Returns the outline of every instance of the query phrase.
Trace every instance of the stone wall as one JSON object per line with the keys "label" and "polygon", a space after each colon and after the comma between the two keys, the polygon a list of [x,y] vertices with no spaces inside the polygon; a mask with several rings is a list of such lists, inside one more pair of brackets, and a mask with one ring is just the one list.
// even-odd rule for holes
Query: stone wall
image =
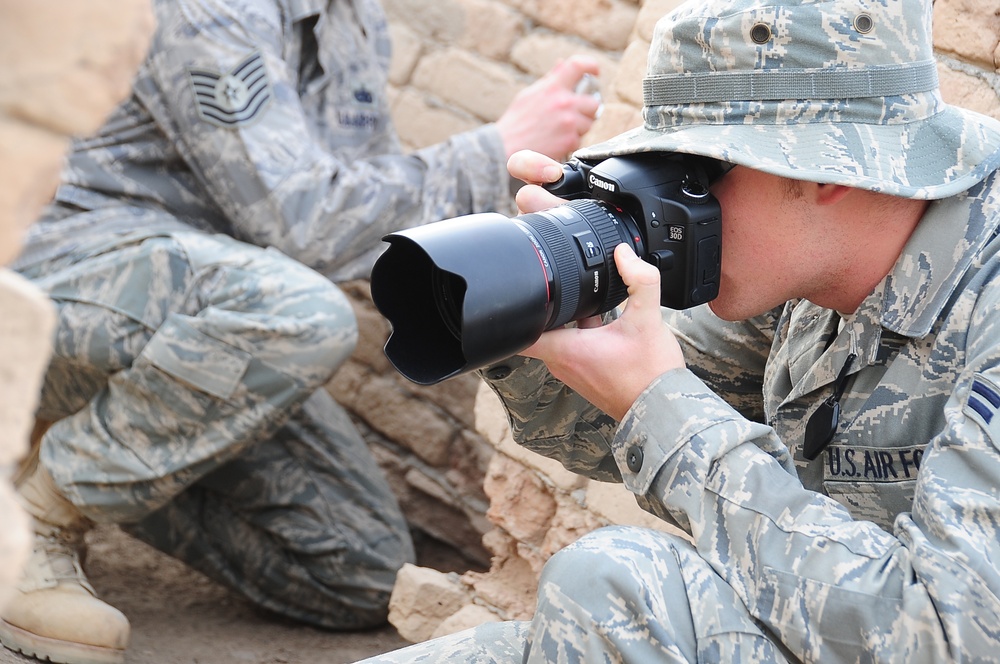
{"label": "stone wall", "polygon": [[[411,566],[400,572],[389,618],[404,637],[416,641],[489,620],[530,617],[538,571],[550,554],[594,528],[611,522],[667,527],[637,508],[631,496],[620,486],[590,482],[564,471],[559,464],[521,450],[511,441],[504,416],[493,394],[470,375],[427,388],[411,385],[392,371],[381,352],[388,328],[371,305],[364,282],[350,285],[362,325],[362,342],[353,360],[336,378],[330,390],[357,415],[399,494],[412,524],[466,552],[472,567],[489,562],[489,572],[448,573]],[[606,108],[585,142],[602,140],[641,123],[641,80],[655,20],[680,2],[673,0],[386,0],[396,44],[391,83],[398,127],[407,147],[420,147],[497,117],[518,88],[547,70],[556,59],[578,51],[594,54],[602,63],[601,86]],[[943,94],[948,101],[1000,119],[1000,6],[979,0],[936,0],[934,34]]]}

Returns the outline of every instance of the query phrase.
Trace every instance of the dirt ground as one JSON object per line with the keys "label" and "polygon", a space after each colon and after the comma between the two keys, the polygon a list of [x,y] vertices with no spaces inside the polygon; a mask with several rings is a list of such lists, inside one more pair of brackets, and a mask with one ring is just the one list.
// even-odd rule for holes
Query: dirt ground
{"label": "dirt ground", "polygon": [[[348,663],[409,644],[391,626],[369,631],[341,633],[323,631],[293,623],[257,610],[242,599],[198,573],[112,527],[100,527],[88,535],[87,574],[101,597],[125,613],[132,623],[131,643],[126,660],[127,664],[329,664]],[[431,540],[418,541],[418,563],[446,570],[461,568],[464,561]],[[0,664],[38,664],[37,660],[26,658],[0,647]]]}

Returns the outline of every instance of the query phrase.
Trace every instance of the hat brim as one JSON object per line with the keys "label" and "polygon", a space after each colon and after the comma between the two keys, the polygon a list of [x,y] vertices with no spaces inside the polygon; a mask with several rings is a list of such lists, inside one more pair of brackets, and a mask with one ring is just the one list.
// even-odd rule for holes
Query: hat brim
{"label": "hat brim", "polygon": [[677,152],[707,156],[793,179],[845,185],[913,199],[940,199],[968,190],[1000,166],[1000,122],[969,110],[947,105],[928,118],[903,124],[874,124],[823,122],[788,124],[731,124],[691,123],[656,129],[640,127],[579,151],[574,155],[589,162],[615,156],[645,152]]}

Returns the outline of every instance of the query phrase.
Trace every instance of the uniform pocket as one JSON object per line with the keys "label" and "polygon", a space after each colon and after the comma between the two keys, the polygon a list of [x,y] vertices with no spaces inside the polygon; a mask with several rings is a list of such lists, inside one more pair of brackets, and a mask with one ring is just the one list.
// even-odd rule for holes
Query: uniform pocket
{"label": "uniform pocket", "polygon": [[762,618],[797,657],[806,661],[865,661],[862,653],[869,651],[875,642],[881,642],[880,647],[891,647],[890,634],[878,635],[879,625],[891,625],[894,618],[902,614],[902,599],[867,594],[787,573],[764,565],[762,569],[759,607],[771,607]]}
{"label": "uniform pocket", "polygon": [[141,357],[159,369],[201,391],[224,400],[231,397],[245,374],[252,358],[249,353],[202,333],[186,321],[184,315],[170,314],[165,322],[152,337],[142,352]]}

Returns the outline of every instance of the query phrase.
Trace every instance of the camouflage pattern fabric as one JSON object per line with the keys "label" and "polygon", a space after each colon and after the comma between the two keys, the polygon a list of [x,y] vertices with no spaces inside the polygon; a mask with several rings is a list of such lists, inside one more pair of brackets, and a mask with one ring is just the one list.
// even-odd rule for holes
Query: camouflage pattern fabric
{"label": "camouflage pattern fabric", "polygon": [[[42,441],[39,457],[65,495],[94,521],[119,523],[143,539],[268,608],[294,618],[331,628],[352,628],[382,623],[397,568],[414,557],[405,521],[385,480],[347,415],[322,387],[353,350],[358,331],[349,301],[329,280],[274,250],[251,247],[225,236],[185,231],[150,236],[146,231],[89,244],[25,273],[57,303],[58,315],[54,354],[41,397],[39,417],[55,421]],[[133,218],[154,227],[170,223],[149,212],[136,210]]]}
{"label": "camouflage pattern fabric", "polygon": [[466,630],[363,660],[356,664],[435,664],[445,662],[452,664],[486,664],[510,662],[521,662],[530,622],[522,621],[488,623]]}
{"label": "camouflage pattern fabric", "polygon": [[353,348],[358,329],[347,300],[328,280],[366,275],[386,232],[474,211],[509,210],[511,203],[504,148],[495,126],[486,126],[409,155],[402,155],[389,115],[386,93],[390,48],[386,19],[377,0],[153,0],[158,29],[128,97],[95,135],[74,141],[54,202],[31,229],[15,268],[46,290],[58,306],[57,352],[45,381],[39,417],[56,421],[44,438],[40,457],[65,494],[94,521],[130,524],[131,531],[270,609],[325,627],[354,628],[383,621],[396,569],[414,557],[406,524],[392,494],[356,430],[322,388]]}

